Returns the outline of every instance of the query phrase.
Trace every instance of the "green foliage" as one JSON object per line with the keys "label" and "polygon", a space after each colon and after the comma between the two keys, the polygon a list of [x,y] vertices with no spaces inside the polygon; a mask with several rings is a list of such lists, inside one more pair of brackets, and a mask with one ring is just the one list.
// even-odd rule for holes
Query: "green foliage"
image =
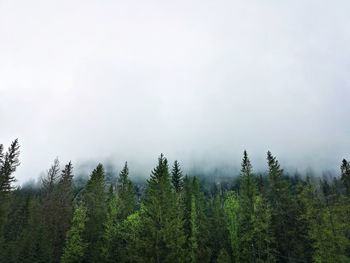
{"label": "green foliage", "polygon": [[124,166],[124,167],[120,173],[119,176],[117,183],[117,204],[118,208],[117,215],[116,215],[119,220],[122,220],[128,217],[135,209],[136,205],[135,190],[133,184],[130,180],[128,176],[129,174],[129,170],[126,162]]}
{"label": "green foliage", "polygon": [[219,263],[230,263],[231,261],[230,257],[226,250],[227,249],[222,248],[224,249],[221,249],[218,257],[216,262]]}
{"label": "green foliage", "polygon": [[345,187],[347,194],[350,195],[350,164],[347,160],[343,159],[341,167],[341,179]]}
{"label": "green foliage", "polygon": [[[269,168],[268,175],[255,176],[248,155],[245,150],[238,184],[225,184],[218,180],[211,184],[196,177],[183,176],[179,165],[176,160],[170,174],[167,160],[162,154],[146,185],[139,184],[135,187],[129,177],[127,162],[118,176],[116,188],[111,178],[107,191],[104,169],[101,163],[94,169],[86,185],[79,185],[78,190],[73,180],[73,167],[70,161],[61,172],[57,158],[42,180],[41,188],[29,187],[13,189],[14,173],[19,163],[17,139],[12,144],[7,153],[3,153],[3,146],[0,144],[0,180],[1,184],[0,199],[0,262],[12,263],[99,262],[211,262],[252,262],[257,263],[292,262],[341,263],[350,262],[350,201],[349,186],[350,170],[349,163],[344,159],[341,165],[341,176],[327,180],[316,181],[309,177],[287,176],[274,156],[269,151],[267,156]],[[136,199],[135,188],[138,194]]]}
{"label": "green foliage", "polygon": [[183,246],[185,240],[183,230],[182,214],[181,212],[177,196],[172,190],[169,174],[167,159],[162,154],[158,160],[158,166],[153,170],[149,180],[143,204],[144,208],[141,214],[142,230],[142,252],[144,256],[144,260],[150,262],[183,262],[184,258]]}
{"label": "green foliage", "polygon": [[183,188],[183,175],[179,164],[178,161],[175,161],[173,166],[172,168],[171,175],[172,173],[171,180],[172,184],[174,188],[177,193],[181,192]]}
{"label": "green foliage", "polygon": [[2,193],[5,193],[10,191],[14,189],[13,188],[12,184],[15,180],[15,178],[13,174],[16,170],[20,163],[18,158],[20,153],[19,150],[20,145],[19,147],[18,139],[15,139],[11,144],[8,150],[4,155],[3,152],[3,146],[4,145],[0,144],[0,199]]}
{"label": "green foliage", "polygon": [[107,216],[107,207],[106,200],[105,185],[104,170],[102,164],[99,164],[93,171],[89,180],[85,188],[83,195],[83,203],[87,210],[87,216],[86,227],[84,233],[84,239],[88,243],[88,247],[87,252],[84,259],[88,262],[95,262],[100,260],[101,253],[100,249],[104,233],[104,229]]}
{"label": "green foliage", "polygon": [[76,263],[83,262],[84,256],[88,245],[83,239],[83,233],[86,227],[87,213],[87,209],[82,205],[76,209],[74,213],[72,225],[70,229],[67,234],[67,238],[61,261],[63,263]]}
{"label": "green foliage", "polygon": [[228,192],[225,199],[224,206],[225,213],[226,217],[226,223],[229,235],[230,245],[231,243],[232,258],[234,258],[236,262],[237,261],[238,261],[240,257],[239,252],[239,202],[237,196],[235,192]]}

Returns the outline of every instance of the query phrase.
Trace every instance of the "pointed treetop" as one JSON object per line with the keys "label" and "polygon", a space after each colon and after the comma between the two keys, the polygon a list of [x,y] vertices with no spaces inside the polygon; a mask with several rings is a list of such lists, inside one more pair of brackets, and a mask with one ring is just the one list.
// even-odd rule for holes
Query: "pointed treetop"
{"label": "pointed treetop", "polygon": [[341,179],[346,189],[347,194],[349,194],[350,196],[350,163],[345,159],[343,159],[341,167]]}
{"label": "pointed treetop", "polygon": [[172,184],[176,192],[180,192],[182,190],[183,186],[183,176],[179,162],[176,160],[173,165],[171,173],[172,173],[172,179],[171,177]]}
{"label": "pointed treetop", "polygon": [[283,172],[283,169],[280,168],[280,165],[277,159],[272,154],[269,150],[267,153],[267,159],[270,172],[270,175],[278,176],[282,176]]}
{"label": "pointed treetop", "polygon": [[20,164],[19,160],[18,158],[20,153],[18,139],[15,139],[11,144],[11,145],[5,155],[3,153],[3,146],[1,143],[0,148],[0,192],[7,192],[13,189],[12,184],[15,180],[14,176],[12,175],[16,170],[16,169]]}
{"label": "pointed treetop", "polygon": [[169,175],[169,171],[168,162],[166,158],[165,158],[163,154],[162,153],[158,159],[158,164],[156,168],[152,171],[150,180],[153,181],[158,182],[162,180],[160,179],[168,179]]}
{"label": "pointed treetop", "polygon": [[51,166],[47,172],[47,173],[46,177],[42,178],[42,183],[43,187],[46,192],[51,192],[54,188],[59,178],[60,164],[58,158],[56,158]]}
{"label": "pointed treetop", "polygon": [[73,177],[73,167],[71,161],[69,161],[69,163],[65,165],[64,169],[62,171],[61,182],[71,182]]}
{"label": "pointed treetop", "polygon": [[125,162],[124,166],[119,175],[120,179],[119,177],[118,181],[123,182],[127,180],[129,174],[129,170],[127,162]]}
{"label": "pointed treetop", "polygon": [[241,174],[250,174],[252,170],[252,166],[251,164],[246,150],[244,150],[243,157],[241,165]]}
{"label": "pointed treetop", "polygon": [[88,182],[88,186],[89,184],[93,184],[93,182],[98,181],[104,181],[104,169],[102,164],[100,163],[99,163],[96,168],[92,171],[90,178]]}

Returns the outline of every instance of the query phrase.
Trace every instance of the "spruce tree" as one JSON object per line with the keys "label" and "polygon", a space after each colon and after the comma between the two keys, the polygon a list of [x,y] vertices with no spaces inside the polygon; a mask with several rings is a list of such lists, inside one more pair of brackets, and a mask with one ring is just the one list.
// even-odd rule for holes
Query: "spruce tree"
{"label": "spruce tree", "polygon": [[8,192],[12,190],[13,188],[12,184],[15,180],[15,177],[13,175],[20,163],[18,158],[20,153],[18,139],[15,139],[11,144],[8,150],[4,155],[3,152],[3,146],[1,143],[0,148],[0,194]]}
{"label": "spruce tree", "polygon": [[87,209],[82,205],[75,210],[73,218],[72,225],[67,234],[66,242],[61,260],[62,263],[76,263],[83,262],[84,257],[88,244],[84,241],[83,237],[83,233],[86,227],[87,213]]}
{"label": "spruce tree", "polygon": [[341,179],[346,190],[347,195],[350,195],[350,163],[345,159],[343,159],[341,167]]}
{"label": "spruce tree", "polygon": [[62,253],[64,242],[66,237],[66,233],[70,226],[71,221],[73,216],[73,167],[70,161],[64,168],[61,173],[61,177],[59,179],[56,190],[55,189],[56,208],[57,213],[56,222],[57,225],[56,230],[57,231],[55,240],[54,241],[54,257],[59,258]]}
{"label": "spruce tree", "polygon": [[191,203],[191,221],[190,219],[191,226],[191,230],[189,238],[189,256],[190,254],[189,260],[190,258],[189,262],[193,262],[193,263],[197,262],[198,241],[198,234],[199,230],[197,214],[196,201],[196,200],[194,196],[192,196]]}
{"label": "spruce tree", "polygon": [[132,214],[135,209],[136,205],[135,189],[133,183],[130,181],[129,176],[129,170],[128,166],[126,162],[122,170],[119,175],[119,177],[117,181],[117,207],[118,205],[117,217],[119,220],[123,220],[127,218],[130,214]]}
{"label": "spruce tree", "polygon": [[108,204],[107,211],[108,209],[106,220],[104,224],[104,233],[102,238],[102,242],[100,243],[101,247],[100,252],[101,250],[101,256],[104,260],[104,262],[115,262],[116,248],[115,246],[116,244],[115,240],[117,232],[117,216],[116,218],[117,212],[117,198],[113,190],[113,186],[111,184],[110,186],[107,201],[107,206]]}
{"label": "spruce tree", "polygon": [[107,209],[105,189],[105,185],[104,168],[100,163],[93,171],[87,184],[84,190],[83,197],[83,202],[87,210],[87,216],[86,227],[84,233],[84,239],[88,244],[87,252],[85,256],[85,262],[96,262],[101,260],[101,243],[103,239],[105,222],[107,217]]}
{"label": "spruce tree", "polygon": [[233,192],[228,192],[225,199],[224,206],[225,213],[226,217],[226,224],[229,236],[229,239],[231,247],[232,257],[235,261],[236,262],[238,262],[240,257],[239,252],[239,201],[235,193]]}
{"label": "spruce tree", "polygon": [[42,178],[42,213],[43,227],[42,229],[43,235],[47,237],[46,243],[49,244],[52,261],[53,262],[58,262],[59,258],[62,248],[62,234],[59,229],[61,224],[60,219],[61,215],[60,202],[59,198],[61,197],[58,193],[57,185],[58,185],[60,173],[60,165],[57,157],[54,162],[47,172],[46,176]]}
{"label": "spruce tree", "polygon": [[292,258],[302,258],[304,254],[299,252],[300,238],[299,234],[296,230],[298,229],[297,224],[298,213],[297,211],[296,198],[293,198],[290,186],[290,182],[285,179],[283,169],[281,169],[279,162],[269,151],[267,154],[267,158],[269,170],[268,181],[269,185],[267,194],[269,203],[271,210],[271,225],[273,236],[275,243],[275,248],[280,259],[287,261],[292,260]]}
{"label": "spruce tree", "polygon": [[249,159],[246,151],[244,151],[243,159],[241,166],[240,185],[239,192],[239,201],[240,205],[239,216],[240,250],[239,254],[240,258],[243,262],[253,262],[255,255],[254,238],[253,240],[254,224],[253,220],[254,210],[254,204],[257,193],[257,185],[254,176],[252,172],[252,166]]}
{"label": "spruce tree", "polygon": [[184,258],[184,250],[183,252],[184,239],[182,215],[176,195],[173,191],[171,186],[167,159],[162,154],[159,158],[157,167],[152,172],[148,183],[143,205],[143,210],[141,214],[142,230],[142,244],[143,244],[141,252],[144,256],[144,261],[149,262],[183,262]]}
{"label": "spruce tree", "polygon": [[186,246],[187,254],[188,261],[193,260],[196,262],[206,262],[210,260],[211,254],[209,243],[209,221],[206,213],[207,211],[206,200],[199,181],[197,177],[190,177],[186,176],[184,179],[183,199],[184,213],[184,230],[186,237]]}
{"label": "spruce tree", "polygon": [[172,174],[171,178],[172,184],[174,188],[177,193],[181,192],[183,187],[183,175],[180,166],[179,162],[176,160],[172,168],[171,174]]}

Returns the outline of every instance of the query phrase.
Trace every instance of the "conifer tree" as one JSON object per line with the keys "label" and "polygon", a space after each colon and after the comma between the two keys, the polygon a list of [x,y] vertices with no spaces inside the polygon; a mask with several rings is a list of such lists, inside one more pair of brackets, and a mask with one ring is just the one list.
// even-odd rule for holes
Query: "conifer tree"
{"label": "conifer tree", "polygon": [[62,252],[67,230],[69,229],[73,214],[73,167],[70,161],[64,168],[61,173],[61,176],[58,181],[57,187],[55,191],[56,209],[57,213],[56,220],[55,219],[57,225],[56,230],[57,231],[56,236],[54,240],[54,257],[59,258]]}
{"label": "conifer tree", "polygon": [[300,258],[304,255],[298,253],[299,251],[298,247],[300,244],[298,232],[296,232],[297,228],[297,218],[298,216],[296,207],[296,199],[292,197],[292,194],[289,183],[285,178],[283,168],[282,170],[277,159],[268,150],[267,157],[269,171],[268,180],[269,184],[268,193],[268,199],[271,210],[271,224],[273,236],[275,243],[277,254],[281,259],[292,260],[292,258]]}
{"label": "conifer tree", "polygon": [[122,170],[119,175],[119,177],[117,181],[117,207],[118,205],[117,217],[119,220],[123,220],[127,218],[130,214],[132,214],[136,206],[135,188],[134,187],[133,183],[130,181],[129,176],[129,170],[128,166],[126,162]]}
{"label": "conifer tree", "polygon": [[229,240],[231,245],[232,257],[236,261],[234,262],[238,262],[240,257],[239,252],[239,202],[237,197],[235,193],[233,192],[229,192],[226,196],[224,204],[224,208],[226,217],[226,223],[229,235]]}
{"label": "conifer tree", "polygon": [[143,205],[144,208],[141,215],[142,228],[142,238],[143,248],[141,252],[144,254],[144,260],[148,262],[183,262],[184,258],[184,254],[183,250],[184,240],[183,226],[181,210],[179,208],[178,199],[173,191],[171,186],[167,159],[162,154],[159,158],[157,167],[153,170],[149,180]]}
{"label": "conifer tree", "polygon": [[183,187],[183,175],[180,166],[179,162],[176,160],[172,168],[171,174],[172,174],[171,178],[172,184],[174,188],[177,193],[181,192],[181,191]]}
{"label": "conifer tree", "polygon": [[10,194],[13,189],[13,182],[15,182],[15,178],[13,174],[16,170],[19,164],[19,158],[18,160],[19,152],[19,145],[17,139],[13,141],[5,154],[3,152],[3,146],[4,145],[0,144],[0,260],[1,258],[1,251],[4,251],[4,246],[6,246],[6,241],[4,235],[4,230],[6,223],[7,225],[8,214],[10,210]]}
{"label": "conifer tree", "polygon": [[240,249],[239,255],[242,262],[254,262],[255,254],[254,231],[254,224],[253,220],[254,214],[254,206],[255,200],[257,193],[257,185],[254,176],[252,172],[252,166],[249,159],[246,151],[244,151],[243,159],[241,166],[240,185],[239,194],[239,201],[240,205],[239,216]]}
{"label": "conifer tree", "polygon": [[208,214],[209,224],[209,242],[211,250],[211,261],[216,261],[222,248],[226,248],[230,247],[227,228],[225,227],[226,221],[224,208],[223,203],[223,199],[220,193],[218,193],[210,199],[209,204]]}
{"label": "conifer tree", "polygon": [[18,158],[20,153],[19,150],[20,145],[19,147],[18,139],[15,139],[11,144],[8,150],[4,155],[3,152],[3,146],[1,143],[0,148],[0,198],[2,198],[1,193],[5,193],[11,191],[13,188],[12,184],[15,180],[15,177],[13,175],[20,163]]}
{"label": "conifer tree", "polygon": [[194,196],[192,196],[191,203],[191,221],[190,219],[191,227],[191,231],[189,239],[189,252],[190,258],[189,262],[193,262],[193,263],[197,262],[197,258],[198,242],[198,234],[199,230],[196,205],[196,200]]}
{"label": "conifer tree", "polygon": [[117,230],[117,216],[116,218],[117,212],[117,198],[115,194],[114,195],[113,187],[114,186],[110,185],[107,201],[108,206],[107,209],[108,210],[106,220],[104,224],[104,233],[102,238],[101,247],[101,255],[104,260],[104,262],[115,262],[115,257],[117,248],[115,247],[116,243],[115,238],[116,238]]}
{"label": "conifer tree", "polygon": [[272,249],[273,240],[271,230],[271,212],[269,207],[265,200],[259,195],[255,197],[254,208],[253,224],[254,228],[254,249],[255,261],[253,262],[260,263],[271,263],[276,261],[275,256]]}
{"label": "conifer tree", "polygon": [[207,210],[205,197],[200,185],[199,181],[197,177],[190,177],[186,176],[184,179],[184,192],[183,196],[184,214],[184,230],[186,237],[186,249],[188,253],[187,259],[195,261],[193,262],[206,262],[210,259],[211,255],[211,251],[209,247],[209,224],[207,214],[206,215]]}
{"label": "conifer tree", "polygon": [[87,213],[87,209],[82,205],[75,210],[73,218],[72,225],[68,232],[65,246],[61,260],[62,263],[76,263],[83,262],[84,256],[88,245],[83,239],[83,233],[86,227]]}
{"label": "conifer tree", "polygon": [[350,195],[350,163],[345,159],[343,159],[341,167],[341,179],[345,187],[347,195]]}
{"label": "conifer tree", "polygon": [[100,252],[102,238],[104,233],[104,228],[107,215],[107,209],[105,189],[105,185],[104,168],[100,163],[93,171],[89,180],[85,188],[83,195],[83,202],[87,210],[87,216],[86,227],[84,233],[84,239],[88,244],[88,248],[85,257],[85,262],[96,262],[101,260],[101,250]]}

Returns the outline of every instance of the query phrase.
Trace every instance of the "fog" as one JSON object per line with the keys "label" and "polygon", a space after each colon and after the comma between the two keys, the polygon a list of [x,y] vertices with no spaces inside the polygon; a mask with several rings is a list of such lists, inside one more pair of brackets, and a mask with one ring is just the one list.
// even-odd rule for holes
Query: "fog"
{"label": "fog", "polygon": [[256,170],[265,170],[265,152],[270,149],[287,169],[337,170],[342,158],[350,158],[350,77],[350,30],[349,1],[261,1],[257,0],[205,1],[138,1],[28,1],[0,0],[0,142],[7,147],[13,139],[19,138],[21,146],[21,165],[15,175],[20,182],[35,178],[51,164],[57,155],[62,163],[72,160],[76,168],[89,163],[113,163],[118,171],[124,161],[129,161],[131,172],[147,175],[155,164],[158,155],[162,152],[172,161],[178,159],[186,170],[223,168],[235,170],[239,165],[243,150],[247,149]]}

